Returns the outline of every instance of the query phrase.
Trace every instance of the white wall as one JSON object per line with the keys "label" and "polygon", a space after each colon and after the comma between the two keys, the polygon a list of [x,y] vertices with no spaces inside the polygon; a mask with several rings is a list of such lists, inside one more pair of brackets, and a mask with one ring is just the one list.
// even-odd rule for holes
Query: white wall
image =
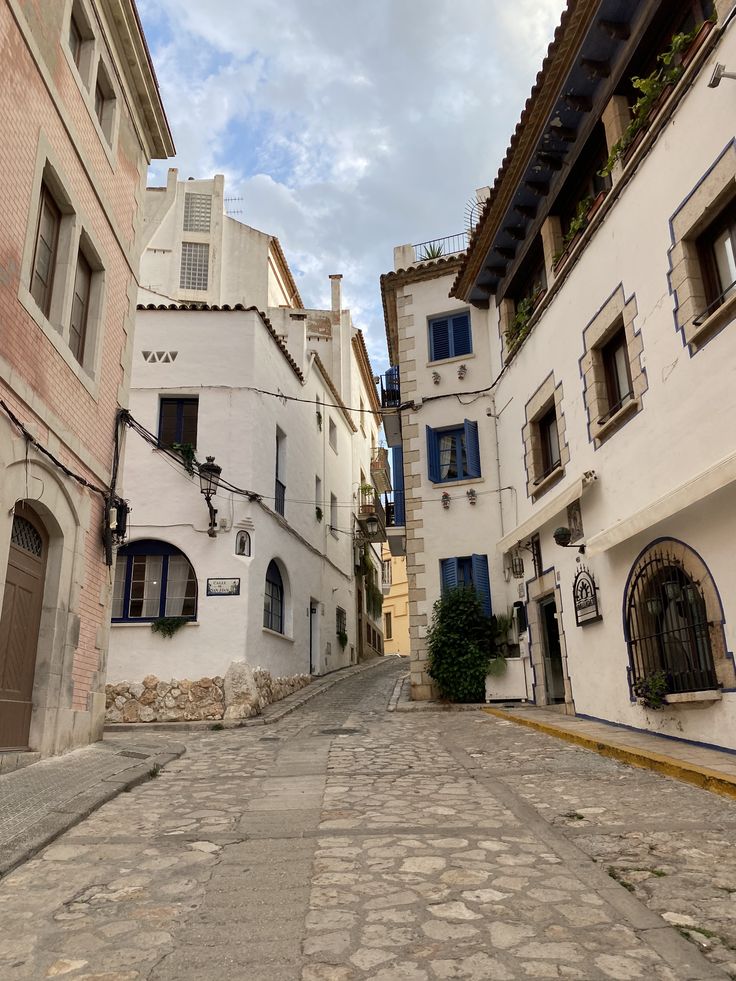
{"label": "white wall", "polygon": [[[349,662],[350,645],[343,652],[336,641],[335,607],[346,609],[350,644],[355,638],[352,537],[328,533],[328,504],[321,523],[315,513],[315,474],[321,477],[328,502],[331,489],[350,515],[352,498],[350,429],[341,413],[332,410],[344,456],[338,456],[327,445],[327,425],[320,430],[312,407],[247,391],[249,385],[325,401],[331,400],[320,374],[311,370],[303,386],[255,312],[250,312],[138,311],[131,414],[152,432],[157,430],[159,396],[197,394],[200,400],[197,445],[198,459],[213,454],[230,483],[263,495],[265,506],[220,491],[213,502],[227,527],[213,539],[207,536],[208,513],[197,482],[132,432],[128,433],[123,492],[132,505],[129,540],[152,537],[176,545],[189,557],[197,574],[199,589],[198,621],[167,640],[151,632],[149,625],[113,625],[108,680],[137,679],[150,672],[166,677],[194,677],[223,673],[232,659],[244,657],[281,675],[308,671],[310,597],[320,602],[320,650],[316,671],[332,670]],[[287,637],[262,630],[265,572],[271,558],[279,560],[287,575]],[[276,426],[286,434],[286,521],[273,514]],[[240,597],[206,596],[206,578],[241,577]],[[235,537],[240,523],[251,523],[252,557],[235,556]],[[142,359],[142,350],[178,350],[174,363],[150,364]]]}

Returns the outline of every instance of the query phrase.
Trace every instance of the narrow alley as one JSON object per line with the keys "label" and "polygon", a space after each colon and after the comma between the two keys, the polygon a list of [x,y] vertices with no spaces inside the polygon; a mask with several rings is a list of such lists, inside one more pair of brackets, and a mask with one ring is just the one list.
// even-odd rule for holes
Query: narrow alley
{"label": "narrow alley", "polygon": [[455,978],[695,979],[734,976],[736,862],[727,844],[736,827],[736,803],[672,780],[618,763],[478,711],[401,713],[385,710],[406,662],[390,657],[367,672],[348,678],[272,727],[176,735],[187,743],[187,752],[152,780],[111,801],[0,882],[0,977],[8,980],[66,977],[79,981],[178,981],[227,977],[244,981],[428,981]]}

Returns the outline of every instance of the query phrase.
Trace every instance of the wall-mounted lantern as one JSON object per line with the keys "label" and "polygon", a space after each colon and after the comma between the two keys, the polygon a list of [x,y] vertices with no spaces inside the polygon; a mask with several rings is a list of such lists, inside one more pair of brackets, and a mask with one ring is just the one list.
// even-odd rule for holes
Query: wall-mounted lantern
{"label": "wall-mounted lantern", "polygon": [[578,552],[581,554],[585,554],[585,544],[578,545],[571,542],[572,536],[571,530],[567,527],[558,527],[553,533],[553,537],[555,542],[558,546],[568,548],[566,547],[578,548]]}
{"label": "wall-mounted lantern", "polygon": [[220,477],[222,468],[214,462],[214,456],[207,456],[205,463],[199,465],[200,488],[201,492],[204,496],[209,512],[210,522],[208,532],[209,537],[216,537],[216,522],[217,510],[212,506],[211,499],[216,493],[219,486]]}

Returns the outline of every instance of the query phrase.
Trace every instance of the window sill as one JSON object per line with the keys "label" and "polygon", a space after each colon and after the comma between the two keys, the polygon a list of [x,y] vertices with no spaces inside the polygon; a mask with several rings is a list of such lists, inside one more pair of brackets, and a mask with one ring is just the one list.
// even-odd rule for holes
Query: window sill
{"label": "window sill", "polygon": [[471,485],[485,482],[484,477],[472,477],[453,480],[449,480],[438,482],[431,482],[431,486],[438,489]]}
{"label": "window sill", "polygon": [[447,365],[473,359],[477,356],[474,351],[466,355],[454,356],[450,358],[426,361],[425,367],[434,367],[440,365]]}
{"label": "window sill", "polygon": [[[134,628],[141,628],[146,627],[150,629],[154,620],[120,620],[122,621],[111,620],[111,627]],[[186,627],[200,627],[200,621],[188,621],[183,625]]]}
{"label": "window sill", "polygon": [[736,318],[736,292],[711,313],[703,323],[693,329],[687,338],[688,343],[700,347],[704,345],[716,331],[721,329]]}
{"label": "window sill", "polygon": [[626,419],[640,411],[641,405],[639,398],[630,399],[630,400],[622,406],[611,416],[604,422],[599,424],[597,429],[592,432],[593,437],[599,440],[604,440],[614,432]]}
{"label": "window sill", "polygon": [[559,466],[534,486],[531,495],[534,502],[545,493],[565,475],[565,467]]}
{"label": "window sill", "polygon": [[665,702],[670,705],[687,704],[699,704],[705,706],[722,700],[722,694],[720,689],[714,689],[680,693],[667,694],[664,698]]}
{"label": "window sill", "polygon": [[268,635],[290,644],[294,644],[294,638],[279,632],[266,627],[262,627],[263,634]]}

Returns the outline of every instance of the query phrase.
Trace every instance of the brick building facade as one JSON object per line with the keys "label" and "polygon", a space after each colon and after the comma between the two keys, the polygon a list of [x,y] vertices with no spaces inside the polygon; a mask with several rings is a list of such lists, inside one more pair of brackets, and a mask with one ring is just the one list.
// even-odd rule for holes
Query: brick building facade
{"label": "brick building facade", "polygon": [[111,481],[117,409],[126,404],[139,264],[139,220],[148,162],[173,154],[173,144],[133,0],[67,0],[39,3],[29,0],[1,0],[0,11],[4,80],[0,94],[1,162],[6,192],[0,200],[0,683],[0,751],[26,749],[50,756],[101,737],[112,569],[106,564],[103,534]]}

